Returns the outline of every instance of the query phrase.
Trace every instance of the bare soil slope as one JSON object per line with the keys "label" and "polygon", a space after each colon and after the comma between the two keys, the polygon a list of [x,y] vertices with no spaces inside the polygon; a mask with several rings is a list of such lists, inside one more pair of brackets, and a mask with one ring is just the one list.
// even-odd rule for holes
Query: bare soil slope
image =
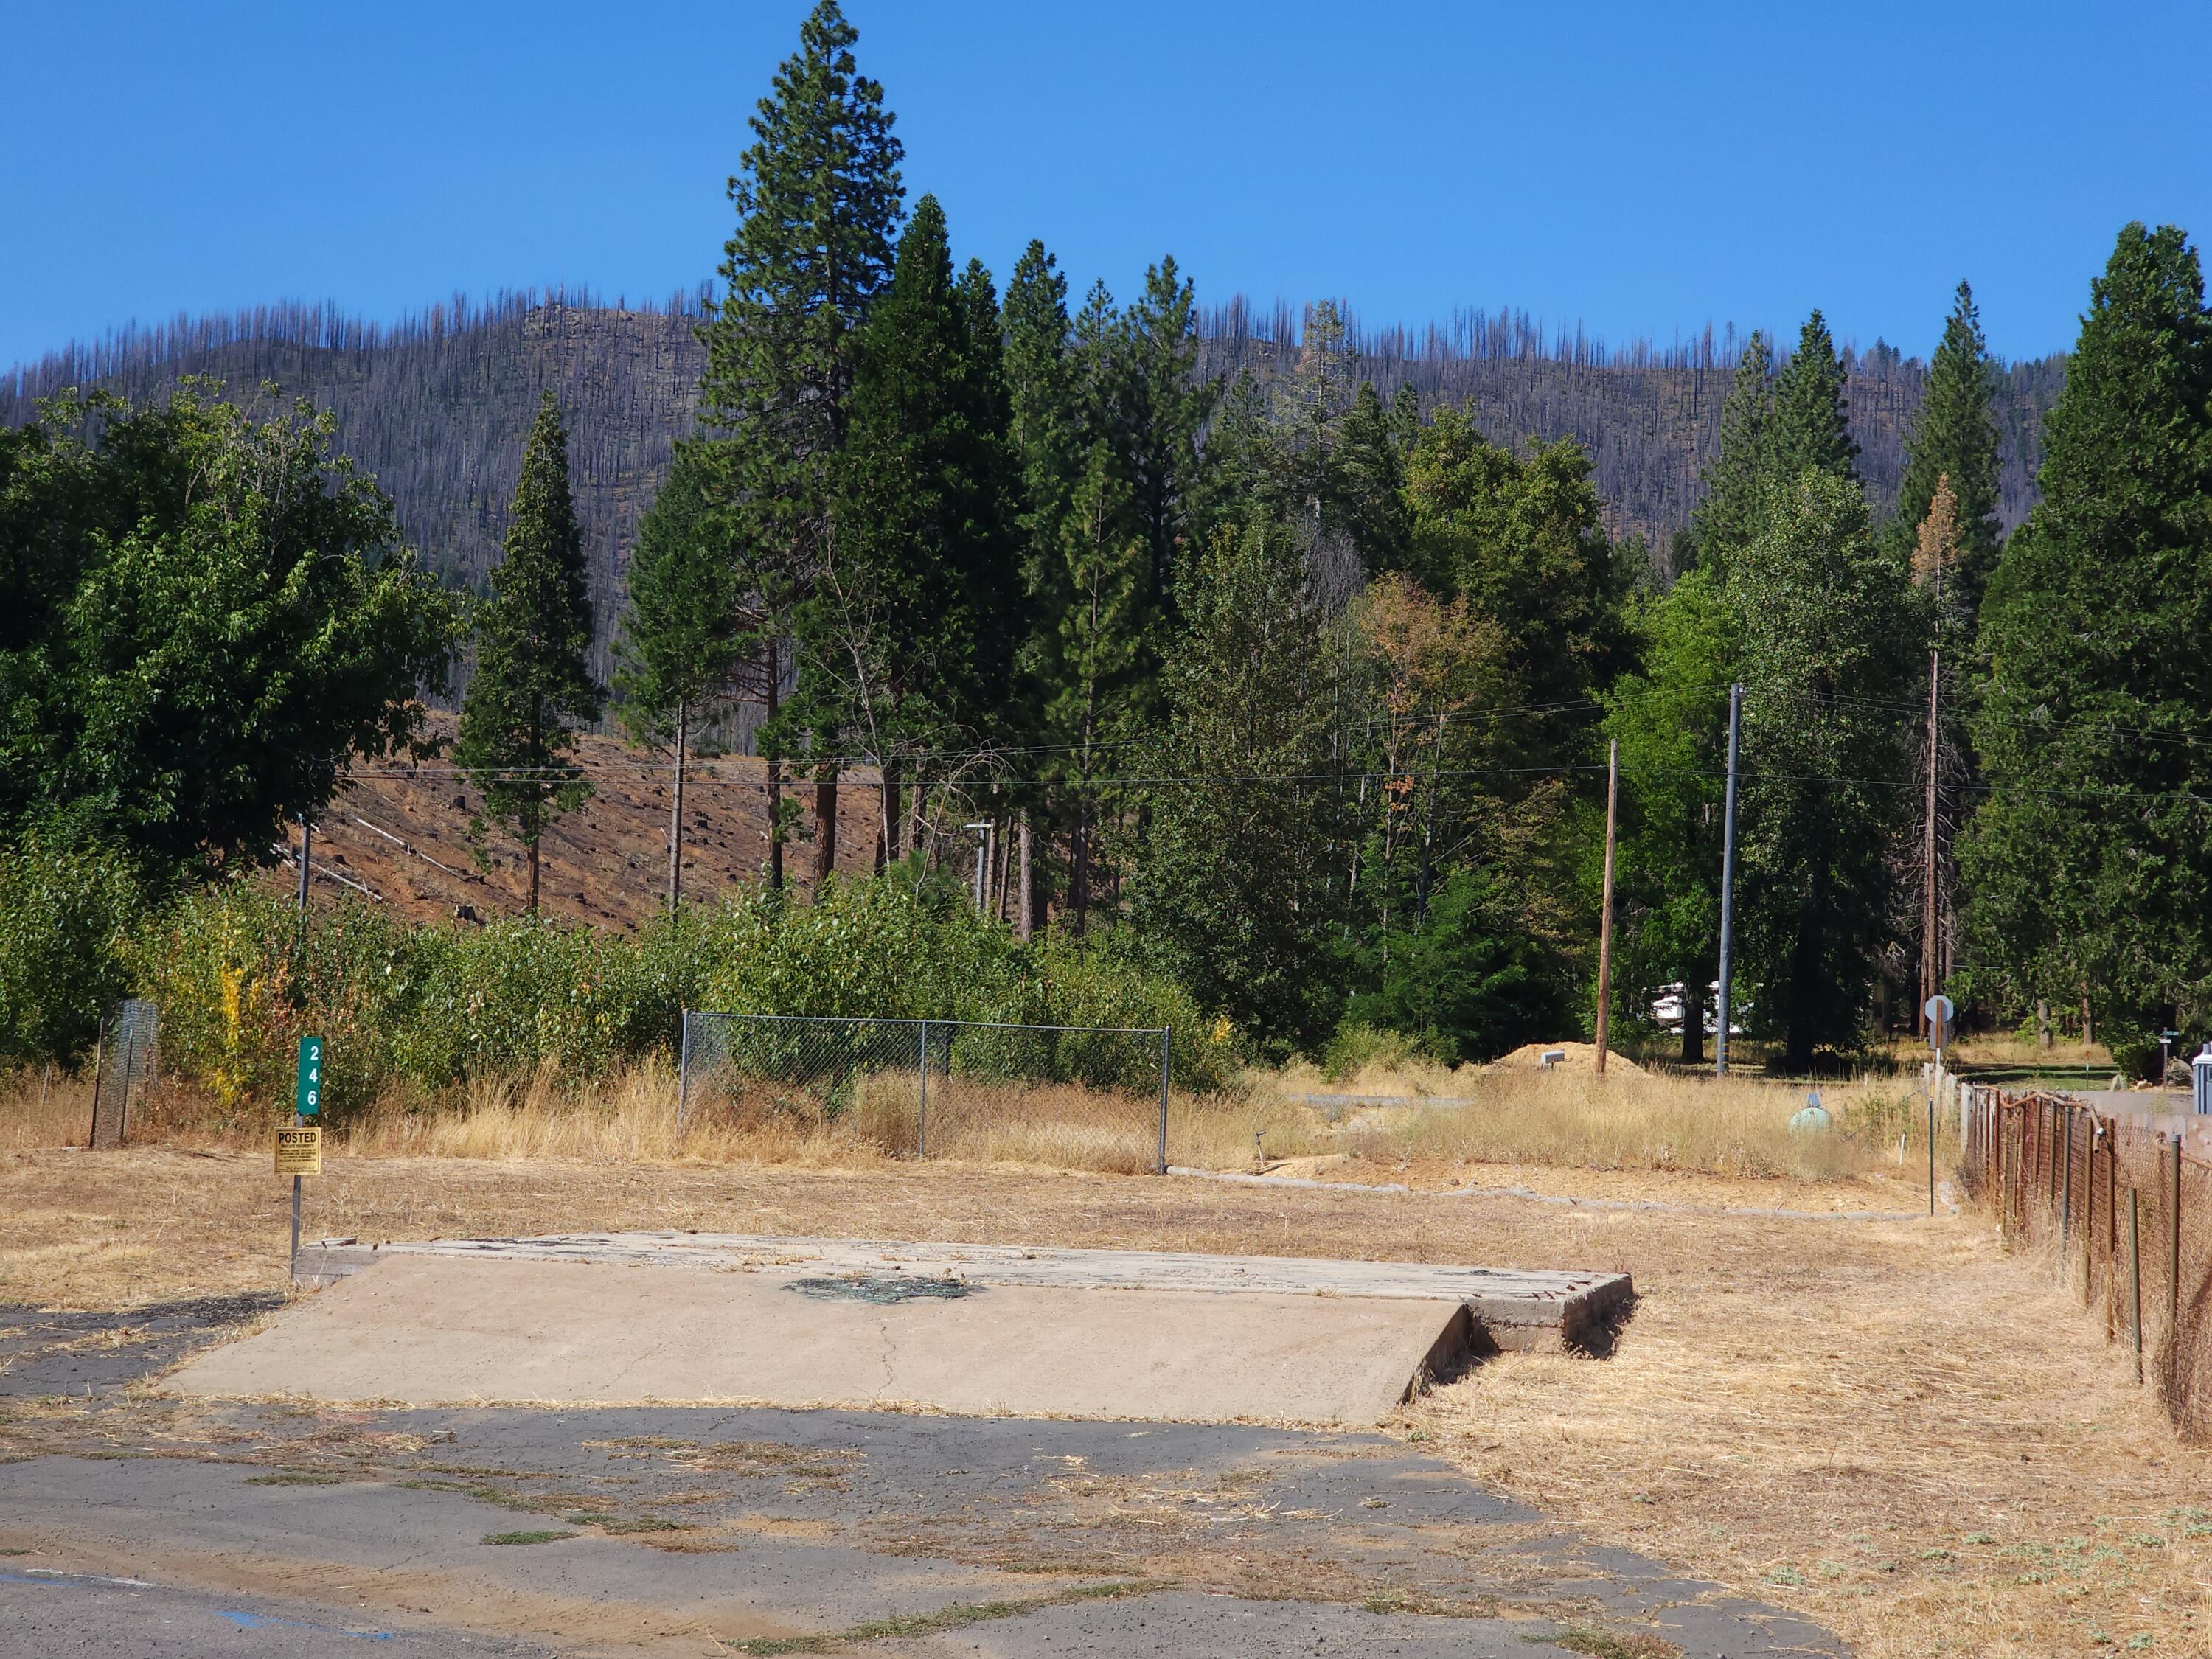
{"label": "bare soil slope", "polygon": [[[471,824],[483,811],[483,793],[441,760],[411,770],[384,763],[360,769],[314,830],[311,896],[323,902],[352,891],[413,921],[489,920],[525,910],[529,878],[525,849],[494,823],[472,840]],[[664,903],[673,773],[665,758],[635,750],[614,738],[586,734],[579,739],[578,760],[594,793],[580,809],[556,819],[541,842],[541,911],[550,919],[635,929]],[[765,763],[750,757],[691,763],[685,782],[684,893],[706,901],[764,881],[769,852]],[[874,773],[848,773],[838,795],[837,869],[852,873],[872,869],[880,806]],[[801,808],[784,857],[788,881],[811,891],[817,831],[814,787],[786,780],[785,796]],[[296,834],[270,880],[289,889],[297,881]],[[433,731],[450,736],[453,716],[433,715]]]}

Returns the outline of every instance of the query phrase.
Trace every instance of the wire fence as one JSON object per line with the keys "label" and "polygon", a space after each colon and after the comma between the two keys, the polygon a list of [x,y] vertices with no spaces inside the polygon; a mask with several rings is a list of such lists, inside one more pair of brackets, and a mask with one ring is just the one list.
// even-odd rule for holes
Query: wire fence
{"label": "wire fence", "polygon": [[135,1094],[155,1077],[158,1060],[158,1013],[154,1002],[136,998],[123,1000],[100,1024],[95,1049],[92,1117],[88,1144],[94,1151],[122,1146],[127,1135],[131,1105]]}
{"label": "wire fence", "polygon": [[903,1156],[1049,1164],[1107,1170],[1166,1170],[1171,1034],[1161,1028],[1056,1027],[962,1021],[755,1015],[687,1011],[683,1022],[679,1072],[678,1133],[699,1122],[757,1123],[780,1117],[840,1131]]}
{"label": "wire fence", "polygon": [[2087,1307],[2101,1312],[2107,1337],[2127,1351],[2139,1381],[2157,1389],[2172,1420],[2187,1433],[2202,1434],[2212,1423],[2212,1125],[2177,1115],[2104,1111],[2067,1097],[2040,1093],[2014,1097],[1981,1088],[1969,1103],[1963,1173],[1995,1211],[2008,1248],[2051,1249]]}

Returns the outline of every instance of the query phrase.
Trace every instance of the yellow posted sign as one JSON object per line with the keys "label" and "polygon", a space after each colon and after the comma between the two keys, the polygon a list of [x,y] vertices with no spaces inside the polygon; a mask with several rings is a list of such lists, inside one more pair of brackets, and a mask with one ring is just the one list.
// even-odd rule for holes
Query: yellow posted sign
{"label": "yellow posted sign", "polygon": [[321,1127],[312,1125],[298,1127],[280,1127],[276,1131],[275,1151],[275,1172],[278,1176],[319,1176],[321,1172]]}

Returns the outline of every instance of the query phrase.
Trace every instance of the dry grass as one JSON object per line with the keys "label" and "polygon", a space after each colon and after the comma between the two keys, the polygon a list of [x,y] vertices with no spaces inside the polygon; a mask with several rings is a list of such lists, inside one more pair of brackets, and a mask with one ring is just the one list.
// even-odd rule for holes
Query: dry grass
{"label": "dry grass", "polygon": [[[1807,1101],[1804,1089],[1754,1079],[1654,1073],[1614,1066],[1602,1079],[1584,1068],[1431,1067],[1366,1067],[1346,1085],[1316,1086],[1319,1074],[1286,1073],[1279,1089],[1285,1097],[1267,1137],[1266,1152],[1278,1158],[1340,1150],[1376,1164],[1464,1162],[1606,1170],[1685,1170],[1753,1176],[1830,1180],[1867,1171],[1896,1158],[1899,1135],[1924,1160],[1926,1121],[1907,1105],[1908,1085],[1872,1079],[1821,1089],[1821,1100],[1838,1124],[1835,1133],[1792,1133],[1788,1121]],[[1305,1092],[1440,1097],[1468,1104],[1358,1109],[1330,1129],[1293,1097]],[[1954,1148],[1939,1138],[1939,1159]]]}
{"label": "dry grass", "polygon": [[[1275,1160],[1346,1154],[1376,1165],[1465,1163],[1838,1179],[1895,1160],[1899,1133],[1924,1158],[1922,1121],[1905,1108],[1907,1084],[1865,1081],[1822,1091],[1841,1130],[1833,1135],[1794,1135],[1785,1126],[1805,1097],[1799,1089],[1754,1080],[1649,1073],[1619,1066],[1601,1080],[1586,1069],[1445,1068],[1400,1060],[1332,1081],[1309,1066],[1255,1073],[1222,1094],[1172,1096],[1166,1152],[1173,1164],[1241,1171]],[[434,1101],[386,1099],[335,1129],[332,1143],[354,1156],[866,1167],[910,1153],[924,1125],[914,1077],[902,1070],[848,1079],[840,1098],[764,1085],[695,1093],[679,1136],[678,1080],[665,1061],[648,1060],[598,1082],[568,1082],[547,1069],[528,1078],[474,1081]],[[932,1077],[926,1122],[929,1154],[979,1163],[1132,1174],[1152,1169],[1160,1152],[1157,1097],[1065,1085],[1001,1081],[965,1074]],[[86,1079],[56,1079],[41,1108],[40,1075],[21,1073],[0,1089],[0,1149],[82,1144],[90,1100]],[[264,1142],[251,1115],[220,1112],[206,1099],[165,1084],[133,1110],[134,1142],[248,1151]],[[1298,1097],[1308,1093],[1461,1099],[1470,1104],[1357,1109],[1332,1118]]]}
{"label": "dry grass", "polygon": [[0,1080],[0,1151],[85,1145],[90,1130],[92,1079],[23,1070]]}
{"label": "dry grass", "polygon": [[[1867,1656],[2088,1654],[2150,1634],[2160,1652],[2202,1649],[2212,1458],[2177,1443],[2075,1299],[2033,1260],[2005,1258],[1978,1215],[1908,1223],[1793,1223],[1748,1216],[1565,1209],[1510,1200],[1255,1188],[931,1163],[846,1168],[338,1157],[308,1189],[308,1231],[374,1238],[543,1233],[591,1226],[830,1234],[1632,1269],[1643,1300],[1610,1360],[1505,1355],[1406,1412],[1400,1427],[1480,1478],[1583,1530],[1828,1622]],[[282,1283],[287,1194],[264,1155],[147,1149],[0,1153],[0,1299],[103,1306]],[[1664,1185],[1678,1198],[1727,1206],[1753,1192],[1780,1206],[1853,1185],[1676,1173],[1606,1177]]]}

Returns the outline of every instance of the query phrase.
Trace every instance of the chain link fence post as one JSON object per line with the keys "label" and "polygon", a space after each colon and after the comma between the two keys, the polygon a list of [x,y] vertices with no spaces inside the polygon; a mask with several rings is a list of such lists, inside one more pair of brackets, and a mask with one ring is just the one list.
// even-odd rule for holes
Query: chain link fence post
{"label": "chain link fence post", "polygon": [[1156,1172],[1164,1176],[1168,1169],[1168,1146],[1172,1028],[1162,1028],[1161,1042],[1158,1139]]}

